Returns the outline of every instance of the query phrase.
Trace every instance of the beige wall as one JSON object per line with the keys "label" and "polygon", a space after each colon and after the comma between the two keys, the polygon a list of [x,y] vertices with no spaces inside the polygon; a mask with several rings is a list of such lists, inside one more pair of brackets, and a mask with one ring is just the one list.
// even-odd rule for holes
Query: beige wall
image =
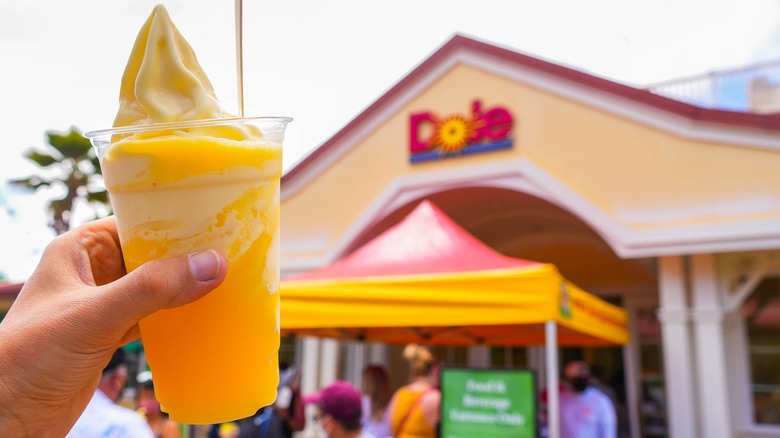
{"label": "beige wall", "polygon": [[[332,246],[397,176],[450,169],[454,172],[461,168],[519,158],[529,160],[627,229],[646,230],[669,227],[780,218],[780,152],[763,149],[697,141],[682,138],[616,115],[465,65],[457,65],[347,152],[336,163],[313,178],[306,187],[283,199],[283,241],[318,240],[319,248]],[[481,99],[484,110],[496,105],[507,107],[514,117],[514,149],[414,164],[409,163],[408,140],[408,118],[411,113],[429,110],[443,116],[455,114],[468,115],[473,99]],[[287,257],[321,257],[321,250],[301,248],[286,252]]]}

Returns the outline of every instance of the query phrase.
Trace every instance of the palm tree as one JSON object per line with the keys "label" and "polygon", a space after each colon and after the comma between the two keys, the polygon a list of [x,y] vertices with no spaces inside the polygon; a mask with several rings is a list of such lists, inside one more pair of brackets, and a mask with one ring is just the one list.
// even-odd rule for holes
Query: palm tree
{"label": "palm tree", "polygon": [[88,139],[84,138],[78,128],[72,126],[69,132],[60,132],[52,130],[46,131],[47,142],[50,147],[46,152],[30,150],[25,153],[25,157],[44,169],[51,169],[52,178],[41,176],[33,176],[9,181],[11,184],[34,191],[50,187],[54,188],[61,187],[65,189],[65,196],[59,199],[54,199],[49,202],[49,210],[52,215],[52,220],[49,225],[59,235],[69,230],[75,201],[84,197],[87,202],[108,205],[108,196],[101,184],[96,184],[95,180],[100,179],[102,175],[98,159]]}

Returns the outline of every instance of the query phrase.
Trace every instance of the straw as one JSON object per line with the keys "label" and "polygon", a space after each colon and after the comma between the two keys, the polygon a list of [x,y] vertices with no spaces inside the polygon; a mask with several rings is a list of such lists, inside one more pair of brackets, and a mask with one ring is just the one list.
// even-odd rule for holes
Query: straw
{"label": "straw", "polygon": [[239,117],[244,117],[243,74],[243,64],[242,35],[242,0],[235,0],[236,38],[236,55],[237,77],[238,105],[238,113]]}

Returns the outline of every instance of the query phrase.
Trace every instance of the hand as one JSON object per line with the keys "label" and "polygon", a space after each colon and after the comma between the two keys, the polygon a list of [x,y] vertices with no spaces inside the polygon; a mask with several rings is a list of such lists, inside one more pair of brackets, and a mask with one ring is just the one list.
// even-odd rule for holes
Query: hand
{"label": "hand", "polygon": [[92,222],[58,237],[47,247],[37,268],[24,286],[0,327],[0,436],[64,436],[82,413],[98,385],[102,370],[118,347],[138,337],[138,321],[160,309],[177,307],[196,300],[215,288],[224,280],[227,268],[225,257],[211,250],[192,255],[152,261],[126,275],[114,218],[108,218]]}

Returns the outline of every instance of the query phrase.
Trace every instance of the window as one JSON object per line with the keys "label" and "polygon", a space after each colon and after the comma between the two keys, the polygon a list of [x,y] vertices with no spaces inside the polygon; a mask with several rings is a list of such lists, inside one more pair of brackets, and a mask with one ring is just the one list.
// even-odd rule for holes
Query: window
{"label": "window", "polygon": [[747,333],[751,380],[751,390],[753,402],[753,417],[757,424],[780,425],[780,278],[771,277],[765,279],[761,282],[742,306],[742,314],[745,319],[745,324]]}

